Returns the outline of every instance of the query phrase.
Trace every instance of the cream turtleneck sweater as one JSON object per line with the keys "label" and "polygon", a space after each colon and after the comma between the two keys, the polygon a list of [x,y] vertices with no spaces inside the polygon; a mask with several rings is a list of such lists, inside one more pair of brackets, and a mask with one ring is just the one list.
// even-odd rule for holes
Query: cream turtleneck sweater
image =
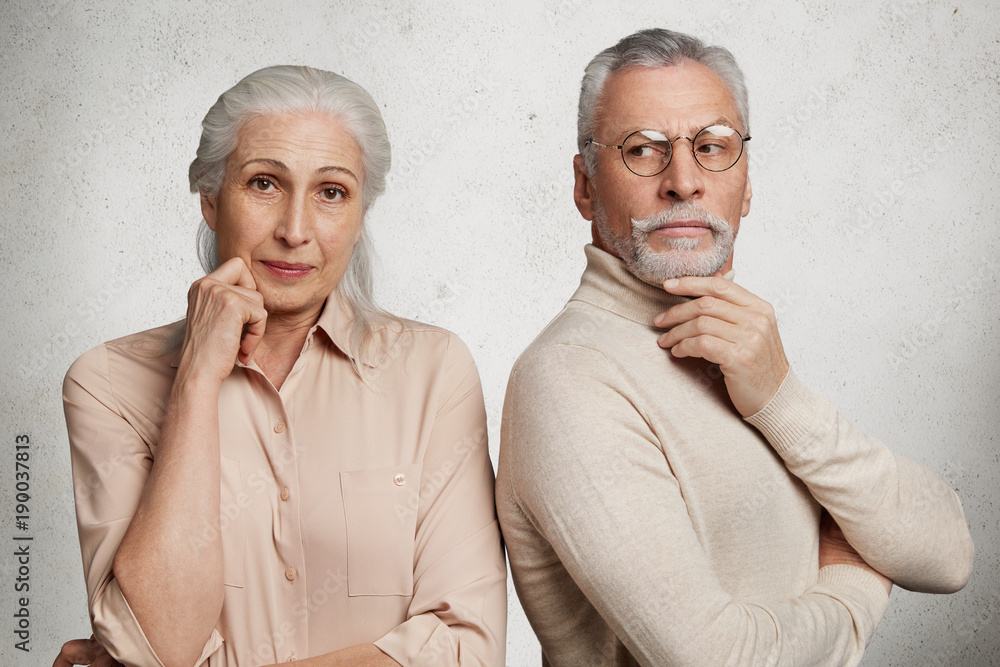
{"label": "cream turtleneck sweater", "polygon": [[857,665],[888,604],[885,589],[872,573],[845,564],[818,568],[818,530],[821,508],[826,507],[867,562],[902,586],[917,591],[948,592],[962,588],[970,573],[973,548],[959,499],[935,474],[855,429],[824,399],[809,392],[791,372],[765,408],[744,421],[731,405],[718,367],[698,359],[676,359],[658,346],[653,317],[681,300],[635,278],[618,258],[588,245],[586,271],[571,301],[519,358],[511,373],[505,401],[496,503],[518,595],[550,665]]}

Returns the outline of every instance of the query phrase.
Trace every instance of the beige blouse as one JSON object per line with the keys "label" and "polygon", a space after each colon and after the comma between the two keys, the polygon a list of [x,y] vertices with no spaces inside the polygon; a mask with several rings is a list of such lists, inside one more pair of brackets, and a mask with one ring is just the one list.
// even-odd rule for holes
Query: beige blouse
{"label": "beige blouse", "polygon": [[[237,366],[222,386],[219,400],[221,447],[221,528],[226,589],[222,613],[199,661],[203,665],[249,667],[316,656],[359,643],[373,643],[403,665],[504,664],[507,574],[493,502],[493,473],[488,454],[484,402],[478,374],[468,349],[453,333],[410,321],[376,366],[378,394],[361,383],[347,354],[348,321],[333,297],[310,333],[292,370],[278,392],[254,363]],[[71,448],[78,525],[92,621],[96,637],[124,664],[160,665],[110,571],[113,557],[135,511],[156,453],[159,431],[180,354],[162,352],[175,324],[108,342],[84,354],[71,366],[62,389]]]}

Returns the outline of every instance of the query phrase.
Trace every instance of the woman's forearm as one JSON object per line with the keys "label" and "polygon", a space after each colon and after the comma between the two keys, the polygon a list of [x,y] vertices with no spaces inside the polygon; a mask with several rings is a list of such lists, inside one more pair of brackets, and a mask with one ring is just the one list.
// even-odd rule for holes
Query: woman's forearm
{"label": "woman's forearm", "polygon": [[361,644],[319,656],[298,661],[294,664],[301,667],[399,667],[399,663],[372,644]]}
{"label": "woman's forearm", "polygon": [[136,512],[114,558],[113,571],[119,587],[152,647],[165,665],[191,665],[197,660],[220,615],[223,601],[223,562],[220,532],[220,459],[218,403],[219,387],[217,382],[201,380],[187,371],[183,362],[168,400],[156,456]]}

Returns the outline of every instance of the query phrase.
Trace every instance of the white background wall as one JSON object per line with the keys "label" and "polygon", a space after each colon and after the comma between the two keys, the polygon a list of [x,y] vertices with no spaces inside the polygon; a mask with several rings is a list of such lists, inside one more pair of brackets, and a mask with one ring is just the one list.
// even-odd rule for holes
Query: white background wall
{"label": "white background wall", "polygon": [[[998,441],[1000,216],[1000,10],[991,0],[823,2],[724,0],[657,2],[550,0],[480,4],[460,2],[151,2],[140,8],[106,1],[8,0],[0,3],[0,342],[0,508],[0,665],[48,665],[63,640],[89,634],[59,387],[74,357],[102,341],[178,319],[184,313],[186,288],[199,274],[193,244],[199,209],[185,179],[205,112],[221,92],[258,67],[282,63],[308,64],[341,72],[366,87],[381,105],[395,151],[389,190],[369,217],[382,261],[378,291],[384,304],[400,315],[430,321],[458,332],[473,350],[483,378],[495,459],[504,386],[513,360],[573,292],[582,269],[589,230],[571,203],[571,158],[575,151],[575,106],[582,69],[593,54],[638,28],[659,26],[688,31],[732,49],[745,70],[751,90],[753,206],[737,245],[737,281],[776,304],[787,353],[800,376],[864,429],[934,469],[959,491],[977,548],[975,574],[965,591],[949,597],[894,591],[890,609],[867,653],[865,665],[992,665],[1000,663],[1000,525],[997,517]],[[13,534],[31,535],[31,654],[14,651]],[[21,433],[31,436],[30,529],[14,529],[14,440]],[[539,650],[511,589],[508,664],[539,665]]]}

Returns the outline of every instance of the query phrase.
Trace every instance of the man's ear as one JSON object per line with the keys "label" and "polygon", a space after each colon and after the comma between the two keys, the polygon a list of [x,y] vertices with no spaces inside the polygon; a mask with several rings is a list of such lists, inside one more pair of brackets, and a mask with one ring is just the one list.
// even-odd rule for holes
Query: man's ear
{"label": "man's ear", "polygon": [[591,178],[587,175],[584,163],[584,158],[578,154],[573,159],[574,176],[575,180],[574,189],[574,199],[577,207],[583,218],[589,221],[594,220],[593,207],[593,194],[592,190],[593,184]]}
{"label": "man's ear", "polygon": [[741,217],[747,216],[750,210],[750,206],[752,195],[751,183],[749,173],[747,176],[741,212]]}
{"label": "man's ear", "polygon": [[208,226],[212,231],[216,231],[216,203],[218,195],[210,196],[204,193],[201,193],[200,200],[202,215]]}

